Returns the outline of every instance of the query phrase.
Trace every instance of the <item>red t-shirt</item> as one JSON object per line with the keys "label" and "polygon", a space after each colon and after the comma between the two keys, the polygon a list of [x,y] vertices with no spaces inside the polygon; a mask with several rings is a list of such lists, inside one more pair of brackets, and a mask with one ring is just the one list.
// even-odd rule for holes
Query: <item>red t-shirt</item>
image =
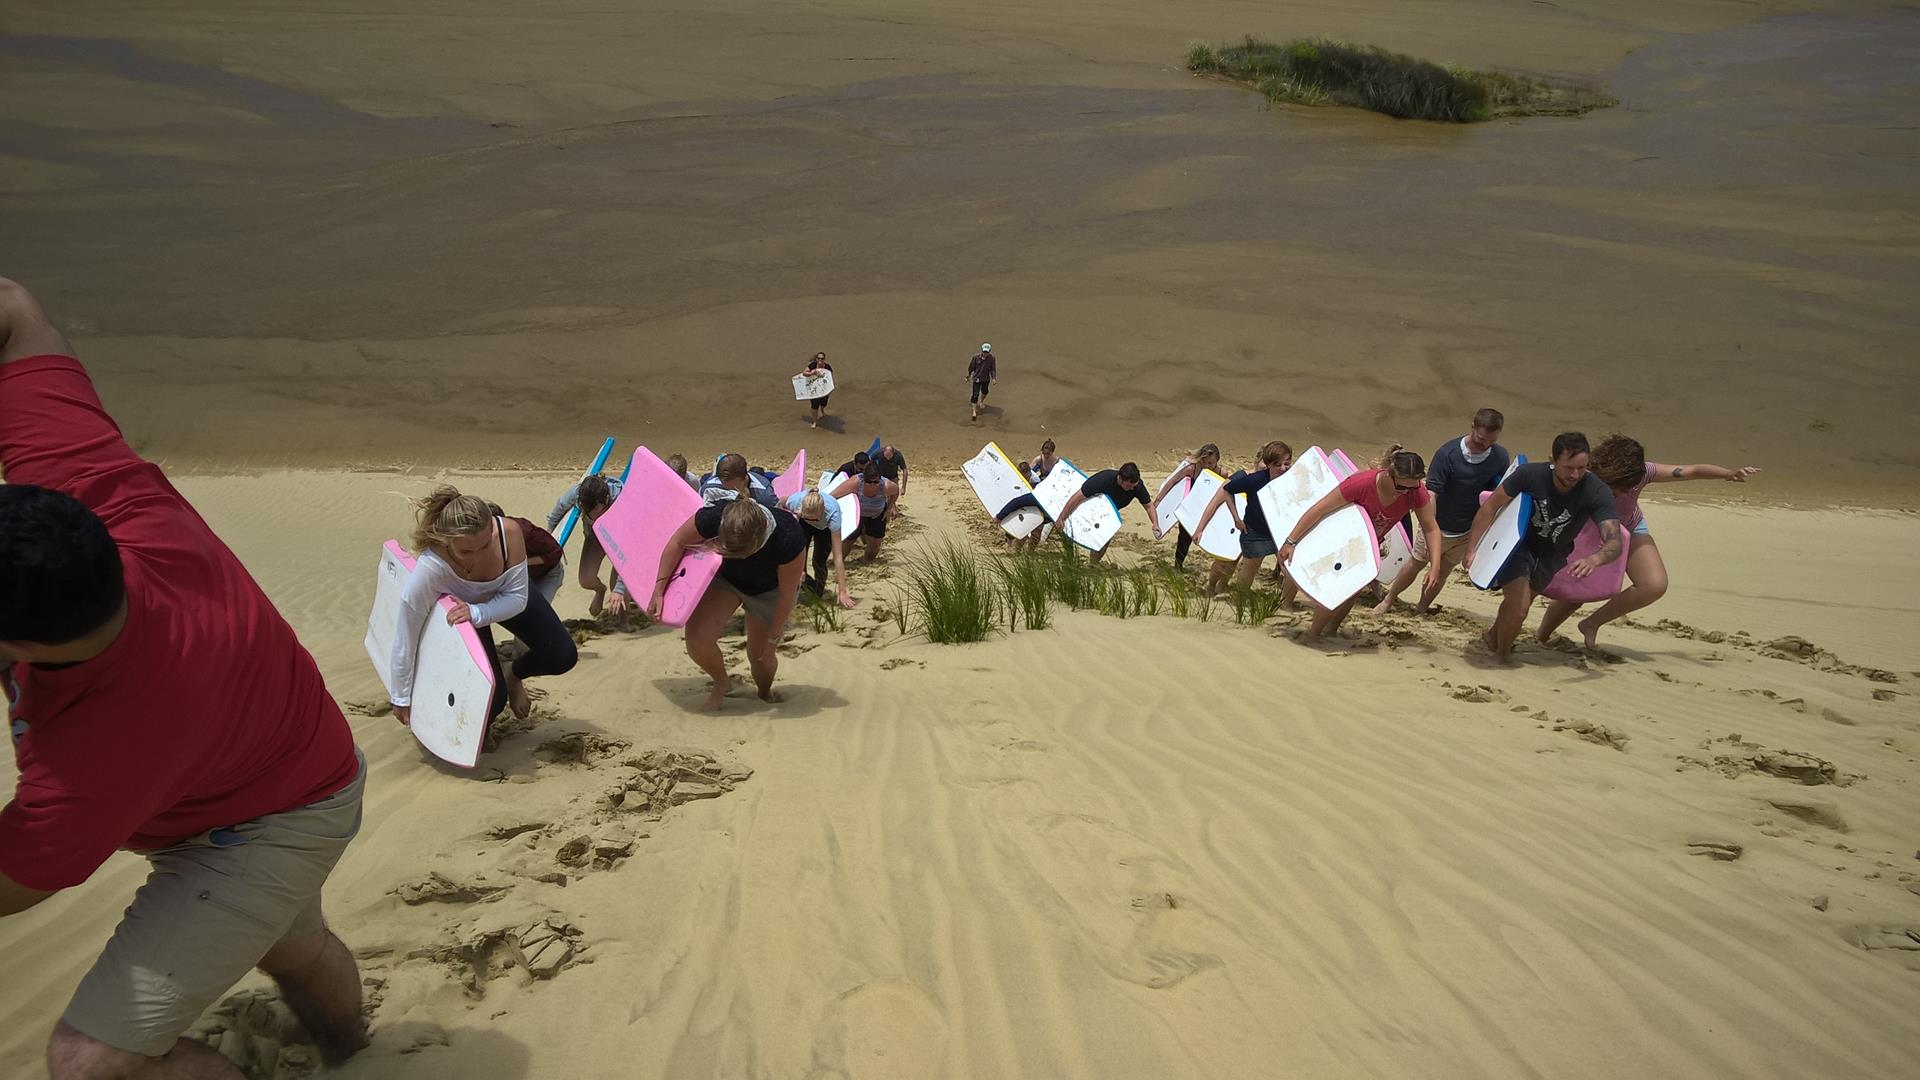
{"label": "red t-shirt", "polygon": [[13,800],[0,812],[0,873],[29,888],[52,891],[81,883],[116,849],[152,850],[207,831],[318,801],[346,786],[357,770],[352,733],[311,657],[248,572],[156,466],[137,457],[102,407],[83,368],[71,357],[39,356],[0,365],[0,463],[6,482],[58,489],[78,499],[103,520],[121,552],[127,595],[127,622],[115,641],[96,658],[59,670],[14,663],[5,674],[19,778]]}
{"label": "red t-shirt", "polygon": [[1371,516],[1376,532],[1384,535],[1392,526],[1418,507],[1429,505],[1433,496],[1423,482],[1411,491],[1398,493],[1392,502],[1382,505],[1378,494],[1377,481],[1383,470],[1373,469],[1358,472],[1341,481],[1338,486],[1341,493],[1348,502],[1360,506]]}

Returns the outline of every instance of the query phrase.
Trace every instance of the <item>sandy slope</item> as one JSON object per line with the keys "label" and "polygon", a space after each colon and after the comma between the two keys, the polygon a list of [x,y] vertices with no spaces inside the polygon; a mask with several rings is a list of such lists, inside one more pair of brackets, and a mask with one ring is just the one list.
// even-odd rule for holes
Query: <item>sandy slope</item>
{"label": "sandy slope", "polygon": [[[1532,647],[1507,671],[1464,654],[1489,605],[1456,584],[1452,612],[1430,620],[1356,618],[1357,639],[1323,651],[1286,639],[1285,627],[1063,613],[1056,628],[952,648],[902,638],[877,614],[890,587],[860,570],[861,606],[841,632],[795,631],[782,672],[787,704],[694,715],[698,680],[671,633],[588,631],[581,668],[548,684],[531,730],[515,735],[470,778],[429,764],[392,720],[355,705],[355,725],[373,764],[366,828],[330,884],[331,915],[378,987],[377,1044],[342,1077],[1027,1076],[1904,1076],[1920,1043],[1913,999],[1920,950],[1879,927],[1920,928],[1913,833],[1920,732],[1909,669],[1874,677],[1772,652],[1756,643],[1793,632],[1859,666],[1911,668],[1917,530],[1912,517],[1705,510],[1669,501],[1651,507],[1677,583],[1661,614],[1698,629],[1623,629],[1606,643],[1619,663]],[[182,482],[310,642],[342,700],[362,704],[378,692],[359,645],[375,548],[428,477],[294,472]],[[92,882],[0,927],[16,976],[1,995],[0,1073],[36,1076],[39,1040],[137,880],[138,860],[122,856]],[[700,751],[753,773],[726,793],[650,815],[606,810],[605,791],[637,773],[621,763],[658,747]],[[573,957],[547,980],[482,976],[452,946],[543,921],[578,933]],[[906,543],[974,534],[971,494],[930,475],[914,486]],[[557,479],[494,473],[453,478],[522,512],[538,511]],[[1839,783],[1808,786],[1750,770],[1754,757],[1779,749],[1829,760]],[[1836,535],[1873,547],[1881,581],[1870,604],[1855,566],[1814,557]],[[1751,571],[1718,567],[1728,528],[1768,538]],[[1701,838],[1745,846],[1733,863],[1688,852]],[[1755,644],[1685,635],[1747,628]],[[560,861],[575,837],[589,838],[580,867]],[[1152,543],[1136,527],[1123,540],[1131,557]]]}

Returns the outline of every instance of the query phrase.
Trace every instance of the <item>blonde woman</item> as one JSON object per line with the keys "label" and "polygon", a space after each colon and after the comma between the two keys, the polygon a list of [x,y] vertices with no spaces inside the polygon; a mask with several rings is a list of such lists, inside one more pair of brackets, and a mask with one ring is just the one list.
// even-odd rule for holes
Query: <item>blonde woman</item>
{"label": "blonde woman", "polygon": [[[1163,482],[1154,496],[1155,505],[1160,506],[1172,490],[1182,481],[1197,480],[1202,472],[1210,470],[1219,472],[1220,453],[1216,444],[1208,443],[1203,445],[1190,455],[1185,456],[1180,464]],[[1183,570],[1185,561],[1193,542],[1193,538],[1183,525],[1176,524],[1177,534],[1173,564],[1176,570]],[[1043,448],[1043,453],[1053,445],[1049,439]]]}
{"label": "blonde woman", "polygon": [[824,596],[827,582],[826,570],[830,554],[837,587],[836,601],[842,609],[855,607],[855,601],[846,584],[842,535],[842,516],[837,500],[829,499],[817,488],[809,491],[797,492],[784,501],[783,506],[796,515],[805,529],[812,555],[812,573],[804,580],[805,587],[816,596]]}
{"label": "blonde woman", "polygon": [[[490,720],[510,703],[517,717],[531,711],[525,678],[562,674],[574,668],[579,654],[573,640],[543,596],[530,588],[526,537],[517,521],[493,514],[487,502],[444,485],[416,503],[417,519],[411,543],[419,558],[403,592],[390,669],[396,689],[391,698],[397,720],[410,723],[411,692],[419,637],[442,594],[456,601],[446,616],[448,624],[470,623],[477,630],[495,677],[495,694],[488,713]],[[527,649],[527,653],[505,668],[500,661],[491,628],[503,624]]]}
{"label": "blonde woman", "polygon": [[729,689],[729,678],[719,643],[720,633],[733,614],[744,606],[748,661],[759,698],[772,703],[783,699],[772,687],[778,667],[777,646],[794,607],[805,568],[806,527],[785,508],[769,508],[751,499],[734,499],[701,508],[670,537],[663,550],[648,610],[657,620],[661,614],[667,585],[687,551],[709,544],[723,557],[721,569],[686,623],[685,642],[688,655],[713,682],[705,707],[709,712],[721,710]]}
{"label": "blonde woman", "polygon": [[[1349,504],[1357,505],[1367,512],[1377,533],[1384,534],[1411,511],[1430,551],[1440,551],[1442,538],[1435,515],[1433,493],[1424,485],[1428,470],[1423,457],[1396,444],[1383,455],[1377,468],[1355,472],[1305,512],[1277,551],[1282,566],[1292,558],[1294,548],[1322,519]],[[1313,602],[1309,636],[1317,639],[1336,632],[1356,601],[1358,593],[1333,610]],[[1441,561],[1429,562],[1425,587],[1434,588],[1443,568]]]}

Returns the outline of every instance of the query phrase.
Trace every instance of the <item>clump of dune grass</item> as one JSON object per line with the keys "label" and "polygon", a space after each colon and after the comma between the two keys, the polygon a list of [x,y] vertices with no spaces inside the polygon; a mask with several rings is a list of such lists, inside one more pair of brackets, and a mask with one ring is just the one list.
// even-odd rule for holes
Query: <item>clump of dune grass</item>
{"label": "clump of dune grass", "polygon": [[1042,630],[1051,625],[1051,608],[1053,601],[1050,566],[1046,557],[1036,554],[1013,554],[1000,557],[992,565],[1005,601],[1010,629],[1017,623],[1030,630]]}
{"label": "clump of dune grass", "polygon": [[800,598],[800,602],[816,633],[838,632],[842,628],[841,610],[836,600],[812,593],[803,589]]}
{"label": "clump of dune grass", "polygon": [[950,540],[914,553],[902,560],[906,600],[913,610],[908,625],[934,643],[945,644],[983,641],[997,625],[997,599],[990,571],[981,555],[961,544]]}
{"label": "clump of dune grass", "polygon": [[[1189,618],[1194,600],[1193,582],[1183,573],[1169,570],[1164,573],[1162,580],[1165,590],[1170,614],[1177,618]],[[1201,602],[1206,602],[1203,596]]]}
{"label": "clump of dune grass", "polygon": [[1453,122],[1472,122],[1513,115],[1575,115],[1615,103],[1612,98],[1591,87],[1523,75],[1446,66],[1370,46],[1357,45],[1329,37],[1297,39],[1277,44],[1247,36],[1241,44],[1216,46],[1194,41],[1188,48],[1187,68],[1195,73],[1215,75],[1255,87],[1270,101],[1309,105],[1340,104],[1372,110],[1394,117]]}

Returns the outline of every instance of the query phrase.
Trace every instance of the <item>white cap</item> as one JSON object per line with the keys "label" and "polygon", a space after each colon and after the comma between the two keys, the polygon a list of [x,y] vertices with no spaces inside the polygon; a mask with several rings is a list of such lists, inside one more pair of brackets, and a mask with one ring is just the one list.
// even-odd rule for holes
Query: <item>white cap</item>
{"label": "white cap", "polygon": [[991,352],[991,344],[983,342],[980,348],[982,352]]}

